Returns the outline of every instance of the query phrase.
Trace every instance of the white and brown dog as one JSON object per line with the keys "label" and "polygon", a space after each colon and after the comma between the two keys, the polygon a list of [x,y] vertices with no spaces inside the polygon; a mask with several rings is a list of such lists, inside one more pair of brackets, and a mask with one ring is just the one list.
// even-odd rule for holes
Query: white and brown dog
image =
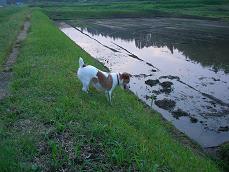
{"label": "white and brown dog", "polygon": [[121,73],[123,74],[117,73],[110,73],[104,72],[100,70],[93,66],[89,65],[85,65],[85,64],[82,58],[80,56],[79,61],[79,68],[77,72],[77,75],[80,81],[82,82],[83,86],[82,90],[86,92],[88,92],[89,86],[91,84],[98,90],[105,91],[106,94],[108,94],[109,101],[111,104],[111,96],[112,92],[116,86],[121,85],[119,86],[123,86],[124,89],[128,89],[129,88],[130,74],[126,73]]}

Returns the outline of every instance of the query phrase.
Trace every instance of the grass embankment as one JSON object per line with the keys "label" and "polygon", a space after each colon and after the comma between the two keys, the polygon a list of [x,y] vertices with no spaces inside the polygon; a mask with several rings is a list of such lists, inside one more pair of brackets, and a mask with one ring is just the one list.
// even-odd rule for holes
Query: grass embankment
{"label": "grass embankment", "polygon": [[190,149],[183,146],[171,136],[170,131],[171,125],[165,123],[157,113],[152,111],[147,108],[132,95],[120,89],[115,90],[113,96],[113,107],[109,105],[103,93],[99,93],[92,88],[89,95],[81,91],[81,83],[76,79],[75,71],[78,66],[78,57],[81,55],[88,64],[92,64],[102,69],[103,67],[69,39],[41,12],[33,12],[31,20],[31,29],[27,39],[22,46],[21,53],[14,68],[14,77],[11,86],[12,95],[0,103],[0,167],[1,171],[52,171],[56,170],[89,171],[117,171],[121,170],[162,171],[220,171],[215,163],[208,158],[192,152]]}
{"label": "grass embankment", "polygon": [[9,53],[16,39],[17,35],[21,29],[21,28],[23,25],[26,15],[28,12],[26,8],[9,7],[5,7],[0,9],[0,72],[2,69],[2,65],[4,62],[4,61]]}
{"label": "grass embankment", "polygon": [[135,17],[153,17],[157,16],[168,17],[176,17],[199,18],[205,18],[217,20],[222,20],[229,21],[229,0],[160,0],[158,1],[135,1],[133,2],[129,1],[121,2],[105,3],[107,2],[99,3],[92,3],[94,4],[86,3],[72,3],[70,5],[67,3],[59,5],[55,4],[43,4],[37,5],[43,8],[46,13],[54,19],[65,19],[88,18],[112,18]]}

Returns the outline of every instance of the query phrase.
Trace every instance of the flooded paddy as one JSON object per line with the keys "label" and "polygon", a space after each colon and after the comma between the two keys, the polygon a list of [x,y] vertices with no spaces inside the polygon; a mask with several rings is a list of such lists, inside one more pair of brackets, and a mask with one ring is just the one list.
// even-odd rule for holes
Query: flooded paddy
{"label": "flooded paddy", "polygon": [[229,34],[229,25],[214,21],[208,21],[187,19],[165,18],[156,18],[152,19],[107,19],[72,21],[68,21],[70,25],[63,22],[59,23],[61,29],[64,33],[92,56],[101,62],[113,72],[127,72],[133,75],[131,79],[130,88],[138,97],[160,113],[177,128],[204,147],[213,147],[229,140]]}

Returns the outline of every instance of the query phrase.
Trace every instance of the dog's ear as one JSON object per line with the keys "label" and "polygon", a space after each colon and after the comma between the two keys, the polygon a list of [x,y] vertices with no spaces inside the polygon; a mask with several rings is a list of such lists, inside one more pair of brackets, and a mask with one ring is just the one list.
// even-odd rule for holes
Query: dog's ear
{"label": "dog's ear", "polygon": [[122,78],[125,79],[130,79],[128,78],[132,77],[132,75],[128,73],[124,72],[122,75]]}
{"label": "dog's ear", "polygon": [[132,76],[128,73],[125,72],[121,74],[120,79],[124,81],[125,83],[129,83],[130,79],[130,76]]}

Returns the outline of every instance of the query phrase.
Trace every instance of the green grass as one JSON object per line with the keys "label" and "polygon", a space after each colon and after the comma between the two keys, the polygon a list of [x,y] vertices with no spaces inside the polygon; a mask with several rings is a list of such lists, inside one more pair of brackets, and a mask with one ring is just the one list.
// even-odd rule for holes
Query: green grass
{"label": "green grass", "polygon": [[94,18],[104,18],[127,17],[152,17],[156,16],[175,17],[201,18],[206,18],[210,19],[219,20],[229,21],[229,0],[159,0],[157,1],[130,1],[107,3],[108,2],[98,3],[74,3],[70,3],[52,4],[43,4],[41,3],[37,5],[43,8],[43,9],[51,18],[56,19]]}
{"label": "green grass", "polygon": [[224,169],[225,171],[229,171],[229,163],[228,165],[229,159],[229,142],[227,142],[222,145],[221,146],[219,150],[219,156],[221,160],[223,160]]}
{"label": "green grass", "polygon": [[13,45],[17,35],[21,29],[22,26],[25,19],[26,15],[28,11],[24,8],[10,7],[5,7],[0,9],[0,72],[2,68],[2,65],[7,56],[10,52],[11,49]]}
{"label": "green grass", "polygon": [[113,98],[113,106],[110,106],[103,93],[98,92],[91,88],[89,95],[81,91],[81,84],[74,74],[78,66],[78,59],[81,55],[87,64],[91,64],[105,71],[104,67],[74,43],[61,32],[47,16],[38,11],[32,13],[30,32],[27,39],[23,44],[17,63],[13,69],[14,75],[11,85],[11,89],[12,95],[0,103],[0,167],[1,171],[51,171],[59,170],[86,171],[116,171],[120,170],[127,171],[137,170],[144,171],[219,171],[219,167],[205,155],[201,155],[190,148],[184,146],[171,134],[172,126],[161,119],[160,115],[147,108],[132,94],[124,91],[119,88],[114,91]]}

